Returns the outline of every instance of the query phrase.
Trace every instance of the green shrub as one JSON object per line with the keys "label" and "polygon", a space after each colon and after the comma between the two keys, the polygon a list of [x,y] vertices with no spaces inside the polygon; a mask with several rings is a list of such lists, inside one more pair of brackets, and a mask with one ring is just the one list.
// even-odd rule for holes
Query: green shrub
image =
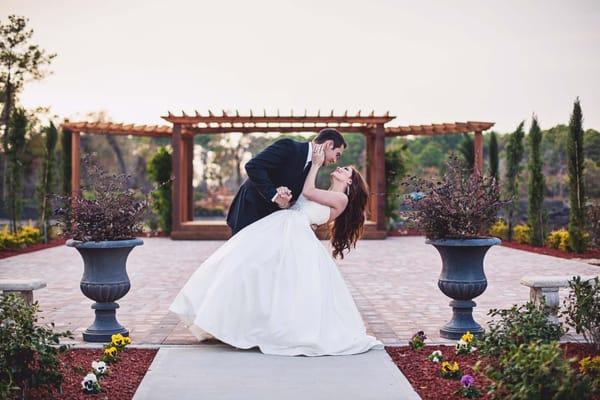
{"label": "green shrub", "polygon": [[591,244],[596,246],[600,246],[600,200],[595,200],[590,203],[586,208],[587,220],[590,240]]}
{"label": "green shrub", "polygon": [[557,341],[546,343],[540,340],[529,343],[523,343],[501,356],[498,362],[489,364],[484,370],[484,374],[492,382],[489,393],[495,398],[517,400],[555,400],[588,399],[592,394],[591,379],[585,375],[579,375],[571,365],[577,359],[566,359]]}
{"label": "green shrub", "polygon": [[583,334],[584,338],[590,343],[594,344],[597,350],[600,350],[600,281],[598,277],[592,280],[584,281],[579,276],[575,276],[569,283],[570,292],[568,296],[564,301],[564,310],[562,313],[566,318],[566,323],[574,328],[578,334]]}
{"label": "green shrub", "polygon": [[532,231],[530,226],[525,224],[518,224],[513,229],[513,240],[518,243],[525,244],[531,244]]}
{"label": "green shrub", "polygon": [[68,346],[59,344],[60,337],[74,338],[70,332],[53,332],[54,324],[49,327],[40,326],[37,322],[38,302],[29,305],[19,296],[14,294],[0,296],[0,398],[9,398],[20,396],[29,388],[44,387],[50,391],[51,387],[59,388],[63,379],[59,369],[59,354],[67,350]]}
{"label": "green shrub", "polygon": [[488,330],[480,338],[476,339],[475,346],[481,354],[491,356],[499,356],[506,353],[522,344],[526,344],[538,339],[545,343],[557,340],[565,333],[562,324],[557,325],[548,321],[548,312],[531,302],[529,302],[524,305],[514,305],[509,309],[491,309],[487,314],[492,317],[500,317],[499,319],[490,321]]}
{"label": "green shrub", "polygon": [[157,190],[152,193],[152,197],[154,201],[152,205],[154,211],[158,219],[157,222],[162,232],[170,234],[172,226],[172,211],[171,190],[172,154],[164,147],[160,147],[148,163],[148,172],[151,179],[158,186]]}

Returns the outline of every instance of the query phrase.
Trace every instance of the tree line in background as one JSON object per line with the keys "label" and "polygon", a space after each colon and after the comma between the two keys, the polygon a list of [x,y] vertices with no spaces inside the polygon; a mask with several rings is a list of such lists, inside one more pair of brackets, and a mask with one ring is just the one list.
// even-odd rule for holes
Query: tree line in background
{"label": "tree line in background", "polygon": [[[583,130],[581,106],[577,99],[568,125],[559,125],[542,131],[536,115],[532,117],[529,132],[525,136],[525,121],[519,123],[514,131],[508,134],[493,132],[484,134],[485,173],[495,177],[501,183],[506,197],[514,200],[502,214],[507,239],[513,239],[514,232],[527,236],[527,241],[538,246],[543,244],[550,230],[569,226],[569,248],[578,251],[584,249],[588,239],[585,227],[588,202],[600,199],[600,132],[592,129]],[[31,42],[33,31],[27,28],[25,18],[11,16],[5,24],[0,24],[0,85],[2,148],[0,154],[0,217],[9,220],[7,230],[17,235],[21,218],[37,219],[41,238],[48,241],[51,205],[47,200],[50,193],[69,194],[71,181],[71,135],[58,129],[52,121],[41,123],[45,110],[26,110],[19,106],[19,96],[26,81],[43,78],[47,73],[45,69],[56,55],[47,53]],[[254,155],[282,136],[267,134],[234,134],[221,135],[196,135],[194,150],[194,209],[199,217],[223,216],[234,193],[246,177],[244,165]],[[402,189],[399,183],[406,174],[428,177],[442,176],[450,152],[458,152],[471,172],[475,159],[472,133],[471,134],[408,138],[399,137],[386,139],[386,214],[391,228],[397,224]],[[132,138],[107,135],[81,135],[82,153],[95,153],[99,163],[111,172],[132,174],[134,188],[149,190],[171,175],[170,143],[168,138]],[[149,228],[170,232],[170,188],[167,184],[153,194],[156,211],[153,219],[148,222]],[[348,148],[340,160],[340,164],[352,164],[364,169],[366,161],[364,137],[360,134],[347,134]],[[326,186],[333,166],[323,168],[318,178],[318,186]],[[108,122],[109,118],[104,112],[87,115],[89,121]],[[299,140],[310,140],[313,136],[289,134],[284,136]],[[86,171],[82,171],[83,182],[87,181]]]}

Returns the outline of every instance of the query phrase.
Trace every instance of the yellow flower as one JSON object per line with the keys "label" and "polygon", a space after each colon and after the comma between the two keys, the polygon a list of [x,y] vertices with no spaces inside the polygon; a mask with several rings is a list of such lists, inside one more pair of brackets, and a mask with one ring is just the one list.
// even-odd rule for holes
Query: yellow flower
{"label": "yellow flower", "polygon": [[124,343],[127,344],[131,344],[132,341],[130,337],[124,337]]}
{"label": "yellow flower", "polygon": [[111,336],[112,341],[112,345],[113,344],[117,346],[120,346],[124,344],[124,337],[120,334],[115,334]]}
{"label": "yellow flower", "polygon": [[451,364],[450,362],[446,361],[445,360],[442,364],[442,369],[443,369],[450,372],[454,372],[458,370],[459,368],[458,364],[456,361]]}
{"label": "yellow flower", "polygon": [[460,369],[458,364],[456,361],[452,363],[448,362],[449,361],[445,361],[441,363],[441,368],[440,372],[442,377],[447,378],[456,377],[459,373],[460,375]]}
{"label": "yellow flower", "polygon": [[112,356],[116,354],[117,350],[115,347],[110,347],[106,349],[105,349],[104,353],[110,356]]}
{"label": "yellow flower", "polygon": [[471,343],[474,338],[474,335],[468,331],[466,333],[462,335],[461,339],[468,343]]}
{"label": "yellow flower", "polygon": [[443,370],[451,372],[457,371],[459,367],[456,361],[452,364],[450,362],[446,361],[444,361],[441,366]]}

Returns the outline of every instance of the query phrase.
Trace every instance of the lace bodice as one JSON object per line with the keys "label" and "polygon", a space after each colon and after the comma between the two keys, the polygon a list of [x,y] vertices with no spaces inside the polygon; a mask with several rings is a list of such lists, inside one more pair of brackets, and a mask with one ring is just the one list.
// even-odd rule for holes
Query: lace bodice
{"label": "lace bodice", "polygon": [[301,194],[298,198],[296,202],[290,207],[290,209],[298,211],[304,214],[309,218],[310,224],[315,224],[320,225],[328,221],[330,214],[330,207],[326,206],[313,201],[309,200]]}

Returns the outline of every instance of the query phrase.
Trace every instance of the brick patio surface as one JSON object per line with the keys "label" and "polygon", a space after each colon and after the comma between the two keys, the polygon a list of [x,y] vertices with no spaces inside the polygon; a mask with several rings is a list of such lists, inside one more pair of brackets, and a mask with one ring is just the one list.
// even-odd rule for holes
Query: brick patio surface
{"label": "brick patio surface", "polygon": [[[450,317],[449,299],[438,290],[437,281],[441,266],[440,257],[434,247],[424,244],[424,237],[394,237],[381,241],[361,241],[355,250],[338,264],[367,326],[368,331],[387,344],[404,344],[416,330],[424,330],[434,342],[445,342],[439,338],[439,329]],[[191,274],[223,241],[173,241],[167,238],[144,238],[145,245],[136,248],[131,252],[128,263],[128,270],[132,284],[130,292],[119,301],[118,320],[130,330],[130,334],[136,344],[177,344],[198,343],[195,339],[168,309],[170,303]],[[82,271],[82,259],[74,249],[63,246],[0,260],[0,278],[43,278],[48,286],[35,292],[34,296],[39,302],[45,322],[55,321],[57,329],[69,329],[75,333],[76,341],[82,342],[81,334],[93,320],[92,302],[81,293],[79,287]],[[529,290],[518,283],[523,275],[592,275],[600,272],[598,267],[579,262],[531,253],[495,245],[487,254],[485,269],[489,285],[485,293],[476,299],[475,319],[484,325],[488,318],[485,313],[491,308],[503,308],[528,301]]]}

